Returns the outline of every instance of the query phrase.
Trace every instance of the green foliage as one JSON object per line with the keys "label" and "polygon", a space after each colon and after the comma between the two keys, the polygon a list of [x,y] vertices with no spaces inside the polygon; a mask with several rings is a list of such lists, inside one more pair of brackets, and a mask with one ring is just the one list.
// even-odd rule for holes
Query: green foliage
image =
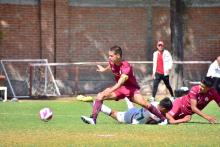
{"label": "green foliage", "polygon": [[[82,115],[89,115],[91,112],[91,105],[88,103],[79,102],[74,100],[69,101],[53,100],[49,101],[45,100],[43,101],[25,101],[14,103],[12,102],[0,103],[0,146],[101,146],[99,147],[108,146],[157,146],[174,146],[178,147],[185,146],[219,146],[220,142],[219,137],[220,124],[211,125],[207,123],[207,121],[195,115],[190,123],[177,125],[157,126],[159,125],[132,125],[120,124],[101,113],[98,119],[98,124],[94,126],[85,124],[81,122],[80,117]],[[54,116],[52,120],[48,122],[44,122],[39,119],[38,112],[42,107],[49,107],[53,110]],[[209,114],[215,115],[220,121],[220,115],[218,106],[212,102],[204,111]],[[124,102],[116,102],[107,102],[106,104],[111,107],[118,110],[125,110],[126,106]]]}

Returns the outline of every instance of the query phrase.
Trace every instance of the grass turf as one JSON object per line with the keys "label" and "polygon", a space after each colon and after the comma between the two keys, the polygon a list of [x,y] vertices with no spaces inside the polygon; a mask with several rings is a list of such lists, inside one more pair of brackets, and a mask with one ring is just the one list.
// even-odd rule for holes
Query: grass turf
{"label": "grass turf", "polygon": [[[91,107],[89,103],[81,102],[73,100],[64,101],[60,100],[42,100],[40,101],[30,101],[12,102],[0,103],[0,146],[101,146],[158,146],[174,146],[178,147],[183,146],[219,146],[220,142],[219,132],[220,130],[220,124],[210,125],[207,121],[196,115],[194,115],[190,123],[175,125],[160,126],[156,125],[130,125],[120,124],[101,113],[98,119],[98,124],[94,126],[85,124],[81,122],[80,117],[82,115],[89,115],[91,112]],[[39,119],[38,112],[42,107],[49,107],[53,110],[54,116],[52,120],[48,122],[44,122]],[[220,119],[219,107],[214,103],[210,103],[204,112],[216,116],[219,121]],[[106,102],[107,105],[113,108],[121,111],[126,110],[125,102],[121,101],[117,102],[113,101],[114,102]]]}

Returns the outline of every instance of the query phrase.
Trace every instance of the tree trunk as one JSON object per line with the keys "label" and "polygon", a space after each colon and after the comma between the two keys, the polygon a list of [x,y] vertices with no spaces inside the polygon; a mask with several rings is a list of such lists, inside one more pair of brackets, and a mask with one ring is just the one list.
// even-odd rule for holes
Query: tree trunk
{"label": "tree trunk", "polygon": [[[170,20],[171,36],[171,48],[173,52],[173,60],[176,61],[183,61],[184,56],[183,47],[183,15],[184,5],[185,7],[183,0],[170,0],[170,14],[171,22]],[[174,64],[174,71],[173,78],[172,82],[174,86],[173,88],[176,89],[182,86],[183,84],[183,65],[181,64]]]}

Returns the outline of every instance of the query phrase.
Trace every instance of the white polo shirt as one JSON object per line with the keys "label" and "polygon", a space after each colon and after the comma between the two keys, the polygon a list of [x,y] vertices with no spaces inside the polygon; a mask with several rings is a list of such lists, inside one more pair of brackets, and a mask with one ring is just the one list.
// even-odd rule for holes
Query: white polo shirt
{"label": "white polo shirt", "polygon": [[217,61],[216,59],[209,67],[207,74],[208,77],[213,77],[220,78],[220,66]]}

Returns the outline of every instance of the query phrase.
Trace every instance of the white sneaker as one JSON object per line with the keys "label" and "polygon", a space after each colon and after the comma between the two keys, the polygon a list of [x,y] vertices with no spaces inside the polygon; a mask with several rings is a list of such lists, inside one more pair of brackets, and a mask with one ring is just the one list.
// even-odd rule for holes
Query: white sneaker
{"label": "white sneaker", "polygon": [[83,116],[81,116],[81,120],[85,123],[95,125],[95,123],[93,119],[89,117]]}
{"label": "white sneaker", "polygon": [[156,100],[154,99],[156,98],[152,97],[147,100],[150,102],[154,102]]}
{"label": "white sneaker", "polygon": [[168,124],[168,120],[166,118],[165,120],[157,124],[160,125],[167,125]]}

